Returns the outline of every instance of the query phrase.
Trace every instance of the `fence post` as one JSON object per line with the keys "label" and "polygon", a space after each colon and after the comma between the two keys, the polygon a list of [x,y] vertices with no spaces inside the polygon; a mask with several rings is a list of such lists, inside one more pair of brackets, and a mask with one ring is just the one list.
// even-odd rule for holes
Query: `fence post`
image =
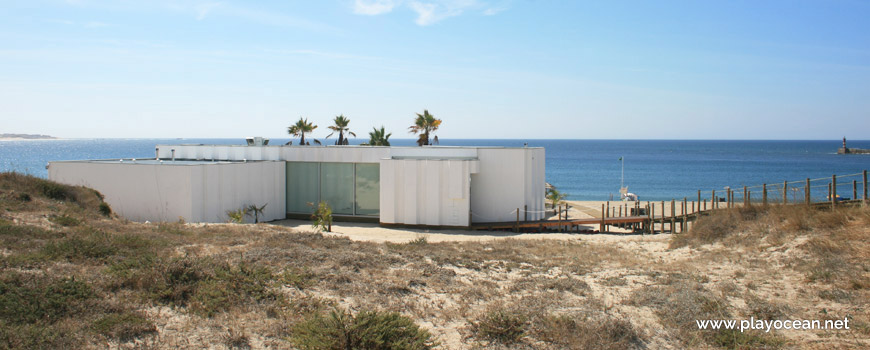
{"label": "fence post", "polygon": [[868,191],[867,187],[868,183],[867,170],[864,170],[863,173],[863,200],[866,201],[867,201],[868,197]]}
{"label": "fence post", "polygon": [[671,204],[671,223],[670,225],[671,233],[675,233],[676,214],[675,205],[675,201],[676,200],[672,199]]}
{"label": "fence post", "polygon": [[698,190],[697,195],[698,208],[700,212],[701,195],[701,190]]}
{"label": "fence post", "polygon": [[811,186],[810,182],[811,182],[810,178],[806,178],[805,191],[805,204],[808,205],[811,203]]}
{"label": "fence post", "polygon": [[747,186],[744,186],[743,189],[743,202],[744,207],[748,206],[748,190]]}
{"label": "fence post", "polygon": [[764,183],[762,186],[762,192],[763,190],[762,197],[762,204],[763,206],[767,206],[768,202],[767,193],[768,195],[766,183],[765,185]]}
{"label": "fence post", "polygon": [[853,200],[857,200],[857,180],[853,180],[853,185],[852,198]]}
{"label": "fence post", "polygon": [[837,187],[836,180],[836,175],[832,175],[831,190],[831,198],[832,208],[836,208]]}
{"label": "fence post", "polygon": [[599,232],[605,232],[604,228],[605,218],[605,204],[602,204],[601,209],[601,220],[599,228]]}
{"label": "fence post", "polygon": [[649,222],[649,227],[648,229],[650,234],[654,234],[654,218],[655,220],[654,211],[654,203],[652,203],[648,202],[647,207],[647,211]]}
{"label": "fence post", "polygon": [[728,192],[729,193],[728,196],[729,196],[728,201],[728,209],[733,208],[734,203],[734,191],[731,189],[729,189]]}
{"label": "fence post", "polygon": [[788,203],[787,198],[787,188],[788,182],[786,181],[784,181],[783,186],[783,190],[782,188],[783,194],[783,199],[782,204],[784,204],[784,205]]}
{"label": "fence post", "polygon": [[714,190],[712,190],[711,197],[711,209],[716,209],[716,191]]}

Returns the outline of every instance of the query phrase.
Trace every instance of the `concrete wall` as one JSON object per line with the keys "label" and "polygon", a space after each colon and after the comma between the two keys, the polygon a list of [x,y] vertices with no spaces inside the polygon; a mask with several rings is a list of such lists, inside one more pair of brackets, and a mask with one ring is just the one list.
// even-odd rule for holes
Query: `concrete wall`
{"label": "concrete wall", "polygon": [[516,220],[516,208],[523,210],[526,205],[528,213],[520,212],[520,220],[539,220],[544,218],[545,174],[545,153],[543,148],[482,148],[477,150],[480,163],[480,172],[471,176],[471,206],[473,222],[507,222]]}
{"label": "concrete wall", "polygon": [[50,162],[49,167],[49,179],[65,184],[86,186],[96,189],[105,196],[105,200],[117,214],[134,221],[176,221],[180,218],[190,222],[227,222],[226,211],[236,209],[249,204],[262,205],[268,202],[261,220],[266,221],[285,218],[284,187],[284,162],[212,163],[185,165],[108,162],[71,161],[67,162]]}
{"label": "concrete wall", "polygon": [[437,160],[415,159],[385,159],[380,162],[380,222],[392,224],[445,226],[469,226],[470,193],[470,175],[478,169],[478,160]]}
{"label": "concrete wall", "polygon": [[[467,225],[467,210],[464,218],[454,219],[455,214],[467,204],[452,201],[458,199],[467,200],[472,216],[472,222],[507,222],[516,220],[516,208],[527,208],[528,213],[520,212],[520,219],[537,220],[544,218],[545,172],[545,152],[543,148],[461,147],[372,147],[350,146],[264,146],[221,145],[158,145],[158,153],[161,158],[170,158],[172,149],[176,149],[175,156],[179,159],[212,159],[247,160],[262,159],[292,161],[381,163],[381,221],[387,223],[447,225]],[[441,181],[462,177],[451,164],[448,171],[444,166],[436,161],[477,161],[469,164],[470,183],[469,187],[470,195],[466,197],[450,197],[446,195],[438,197],[437,205],[431,203],[436,191],[445,191]],[[412,163],[396,163],[407,160]]]}

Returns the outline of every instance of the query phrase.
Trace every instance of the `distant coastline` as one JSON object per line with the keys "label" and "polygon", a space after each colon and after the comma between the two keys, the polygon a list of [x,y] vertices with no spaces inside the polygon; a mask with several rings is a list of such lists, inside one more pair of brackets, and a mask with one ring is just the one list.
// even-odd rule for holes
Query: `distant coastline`
{"label": "distant coastline", "polygon": [[2,133],[0,136],[0,141],[11,141],[34,140],[58,140],[59,138],[47,135],[35,134],[20,134],[6,133]]}

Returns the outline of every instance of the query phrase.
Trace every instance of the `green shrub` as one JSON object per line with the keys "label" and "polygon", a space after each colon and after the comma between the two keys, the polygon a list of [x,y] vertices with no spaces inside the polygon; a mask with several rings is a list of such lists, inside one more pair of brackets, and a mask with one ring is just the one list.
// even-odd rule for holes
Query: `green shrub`
{"label": "green shrub", "polygon": [[94,260],[103,260],[115,254],[118,250],[113,244],[110,235],[100,232],[92,232],[81,237],[77,236],[68,237],[59,241],[50,242],[44,246],[41,252],[44,256],[53,259],[63,259],[71,261]]}
{"label": "green shrub", "polygon": [[94,322],[93,327],[94,331],[105,336],[123,341],[129,341],[147,334],[156,333],[157,329],[153,322],[144,315],[139,312],[131,311],[119,311],[121,312],[110,313],[100,318]]}
{"label": "green shrub", "polygon": [[249,303],[254,303],[278,301],[281,297],[270,289],[274,276],[268,268],[259,265],[241,264],[235,266],[225,262],[217,262],[211,259],[179,258],[164,260],[148,255],[144,255],[137,259],[126,259],[110,266],[109,271],[116,279],[115,286],[141,290],[147,298],[160,303],[180,307],[188,307],[190,311],[203,316],[210,317],[220,312]]}
{"label": "green shrub", "polygon": [[16,198],[17,198],[17,200],[24,202],[30,202],[32,199],[29,193],[19,193]]}
{"label": "green shrub", "polygon": [[66,215],[62,215],[60,216],[54,216],[49,218],[49,221],[59,225],[67,227],[77,226],[81,223],[79,220],[73,217]]}
{"label": "green shrub", "polygon": [[243,223],[244,221],[244,217],[245,217],[247,213],[247,209],[243,208],[239,208],[241,209],[232,210],[228,210],[226,213],[228,220],[229,223]]}
{"label": "green shrub", "polygon": [[200,260],[189,258],[179,258],[166,261],[161,261],[155,264],[154,268],[150,269],[144,271],[145,275],[138,278],[145,281],[139,284],[145,288],[150,298],[159,302],[175,306],[186,306],[194,293],[199,282],[206,279],[208,274],[207,269]]}
{"label": "green shrub", "polygon": [[71,190],[69,186],[63,185],[50,181],[43,180],[39,182],[37,186],[41,194],[46,197],[51,199],[64,201],[66,200],[75,201],[75,195]]}
{"label": "green shrub", "polygon": [[103,215],[107,217],[108,217],[112,214],[112,210],[108,203],[104,202],[101,202],[98,207],[99,212]]}
{"label": "green shrub", "polygon": [[74,314],[86,308],[86,302],[96,296],[90,285],[72,278],[54,279],[42,276],[25,275],[13,273],[0,276],[0,318],[4,323],[19,324],[53,323],[63,318]]}
{"label": "green shrub", "polygon": [[269,285],[274,276],[266,267],[243,264],[232,266],[225,262],[214,267],[214,275],[198,282],[191,304],[191,309],[195,312],[210,317],[221,311],[226,311],[232,307],[241,305],[250,302],[259,302],[269,300],[277,300],[278,296],[269,290]]}
{"label": "green shrub", "polygon": [[535,326],[535,334],[538,339],[557,345],[562,348],[581,349],[623,349],[642,348],[642,340],[636,329],[627,320],[604,316],[597,318],[586,318],[579,321],[567,315],[548,315],[540,320]]}
{"label": "green shrub", "polygon": [[517,343],[525,336],[527,325],[527,317],[517,311],[499,307],[485,311],[472,326],[473,332],[480,338],[505,344],[510,344]]}
{"label": "green shrub", "polygon": [[0,328],[0,349],[32,349],[36,350],[49,349],[73,349],[80,348],[80,341],[72,331],[61,327],[47,326],[43,324],[35,324],[13,325],[3,324]]}
{"label": "green shrub", "polygon": [[431,349],[436,346],[427,330],[421,328],[410,319],[397,313],[362,310],[355,316],[341,310],[334,309],[327,315],[316,313],[294,327],[291,339],[296,347],[301,349],[334,350],[352,349],[391,350],[404,350]]}
{"label": "green shrub", "polygon": [[[321,200],[315,208],[314,212],[311,217],[313,221],[312,225],[315,229],[320,231],[331,232],[331,225],[333,221],[333,213],[332,209],[327,202]],[[314,204],[309,203],[310,206]]]}

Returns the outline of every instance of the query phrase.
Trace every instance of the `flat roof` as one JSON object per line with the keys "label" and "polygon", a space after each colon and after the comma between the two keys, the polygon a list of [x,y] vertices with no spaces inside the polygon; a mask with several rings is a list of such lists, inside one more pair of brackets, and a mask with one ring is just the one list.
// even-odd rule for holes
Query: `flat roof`
{"label": "flat roof", "polygon": [[438,145],[418,146],[373,146],[351,145],[308,145],[304,146],[296,145],[268,145],[262,146],[234,144],[157,144],[156,147],[187,146],[208,146],[231,147],[261,147],[265,148],[272,147],[281,148],[285,147],[292,148],[303,148],[307,149],[316,148],[361,148],[365,149],[382,148],[405,149],[485,149],[544,149],[544,147],[518,147],[496,146],[442,146]]}
{"label": "flat roof", "polygon": [[109,159],[87,160],[72,160],[50,161],[49,163],[61,162],[70,163],[86,163],[109,164],[130,164],[153,165],[200,165],[223,164],[237,164],[249,162],[264,162],[269,160],[201,160],[179,159],[174,160],[168,159],[160,159],[160,160],[152,158],[126,158],[124,159]]}

